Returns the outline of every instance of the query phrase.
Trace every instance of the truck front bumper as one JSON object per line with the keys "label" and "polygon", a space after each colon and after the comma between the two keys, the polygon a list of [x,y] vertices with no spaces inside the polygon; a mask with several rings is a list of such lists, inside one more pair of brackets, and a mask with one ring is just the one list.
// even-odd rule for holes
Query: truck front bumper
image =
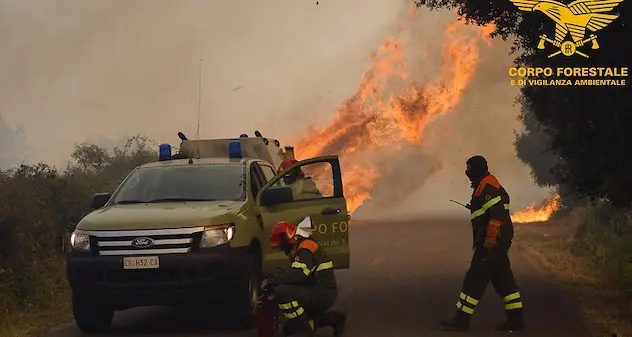
{"label": "truck front bumper", "polygon": [[226,247],[218,247],[214,251],[159,255],[159,269],[123,270],[123,256],[89,256],[78,254],[68,254],[66,259],[68,280],[74,296],[93,301],[117,310],[139,306],[162,305],[186,305],[190,303],[199,303],[202,299],[220,298],[230,292],[232,286],[241,275],[240,267],[247,254],[245,250]]}

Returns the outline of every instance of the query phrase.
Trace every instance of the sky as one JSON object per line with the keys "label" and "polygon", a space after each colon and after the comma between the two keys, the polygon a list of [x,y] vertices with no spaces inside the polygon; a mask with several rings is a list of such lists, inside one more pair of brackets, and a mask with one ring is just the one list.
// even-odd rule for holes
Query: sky
{"label": "sky", "polygon": [[[177,0],[0,0],[0,113],[11,127],[23,129],[28,151],[27,162],[44,162],[65,167],[74,143],[89,141],[110,146],[133,134],[147,135],[159,142],[177,143],[177,131],[193,136],[197,130],[199,69],[201,60],[202,90],[200,112],[200,130],[202,138],[225,138],[259,130],[273,138],[286,139],[285,135],[299,136],[309,125],[326,123],[333,118],[336,107],[353,94],[370,60],[370,55],[386,37],[397,33],[409,0],[327,0],[315,1]],[[520,108],[513,103],[518,89],[509,86],[506,72],[511,62],[508,43],[495,40],[492,46],[481,46],[480,65],[459,106],[449,115],[439,121],[423,154],[442,164],[442,170],[419,177],[425,164],[411,165],[404,171],[424,181],[392,210],[398,214],[436,210],[452,211],[456,205],[446,202],[449,197],[466,201],[471,192],[463,172],[465,159],[472,154],[484,154],[490,161],[490,168],[508,188],[519,207],[545,197],[546,192],[532,185],[528,169],[515,156],[512,144],[515,130],[522,129],[517,117]],[[413,68],[421,77],[440,64],[439,50],[444,24],[455,18],[451,12],[421,11],[405,39],[415,42],[420,47],[412,54]],[[375,194],[372,206],[387,205],[404,181],[390,177]],[[369,216],[384,208],[367,206],[364,213]],[[483,122],[492,117],[495,123]]]}

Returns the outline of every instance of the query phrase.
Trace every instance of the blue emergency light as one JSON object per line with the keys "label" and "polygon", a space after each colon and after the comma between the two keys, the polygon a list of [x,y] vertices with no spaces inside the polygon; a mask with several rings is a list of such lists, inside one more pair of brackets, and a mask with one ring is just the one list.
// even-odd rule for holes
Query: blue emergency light
{"label": "blue emergency light", "polygon": [[228,144],[229,158],[242,158],[242,154],[241,143],[238,141],[233,141]]}
{"label": "blue emergency light", "polygon": [[159,147],[159,160],[162,161],[171,159],[172,153],[172,149],[170,144],[160,144]]}

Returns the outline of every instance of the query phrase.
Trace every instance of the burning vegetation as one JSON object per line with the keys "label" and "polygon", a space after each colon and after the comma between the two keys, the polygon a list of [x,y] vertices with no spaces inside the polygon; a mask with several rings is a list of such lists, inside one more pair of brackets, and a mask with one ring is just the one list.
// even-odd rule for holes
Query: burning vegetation
{"label": "burning vegetation", "polygon": [[[327,125],[320,127],[311,127],[304,137],[294,141],[297,159],[334,154],[339,154],[344,172],[344,187],[350,213],[370,199],[376,183],[383,178],[389,167],[378,167],[375,162],[361,159],[375,156],[376,151],[388,147],[393,150],[387,154],[396,157],[405,145],[423,147],[425,130],[437,117],[450,113],[460,102],[463,90],[468,86],[479,65],[479,42],[490,43],[489,36],[493,26],[478,27],[466,25],[463,21],[455,21],[445,27],[441,54],[442,64],[436,77],[420,84],[412,78],[406,56],[407,44],[395,37],[389,37],[382,42],[378,50],[371,57],[371,65],[362,78],[359,86],[353,95],[338,107],[334,119]],[[414,13],[410,12],[402,29],[408,29]]]}
{"label": "burning vegetation", "polygon": [[518,223],[529,223],[534,222],[545,221],[549,219],[553,213],[557,211],[561,206],[559,194],[555,193],[552,198],[547,201],[542,205],[536,209],[535,203],[532,204],[525,209],[517,212],[511,215],[513,222]]}
{"label": "burning vegetation", "polygon": [[[371,55],[371,62],[354,94],[338,107],[334,118],[329,124],[318,127],[312,126],[304,136],[291,142],[296,145],[296,157],[300,159],[333,154],[340,155],[343,172],[344,186],[349,212],[353,212],[360,206],[370,200],[377,183],[394,173],[385,160],[379,161],[366,159],[385,155],[378,151],[385,148],[393,149],[385,154],[394,157],[400,155],[404,146],[424,147],[425,133],[428,127],[436,118],[452,112],[460,103],[463,91],[467,88],[478,68],[480,60],[479,56],[481,46],[492,46],[490,35],[496,27],[493,23],[483,26],[470,26],[457,19],[444,27],[441,50],[441,65],[437,76],[423,82],[416,81],[411,74],[409,61],[406,56],[408,45],[396,37],[388,37],[380,45],[377,51]],[[540,209],[536,210],[534,205],[513,215],[516,222],[545,221],[559,206],[559,196]],[[415,14],[411,8],[399,33],[409,30]],[[326,180],[330,172],[309,172]]]}

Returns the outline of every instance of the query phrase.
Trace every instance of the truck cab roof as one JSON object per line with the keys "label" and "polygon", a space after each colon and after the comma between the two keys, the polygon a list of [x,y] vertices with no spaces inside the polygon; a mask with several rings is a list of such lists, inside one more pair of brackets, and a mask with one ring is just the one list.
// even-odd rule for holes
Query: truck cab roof
{"label": "truck cab roof", "polygon": [[[237,138],[212,139],[190,140],[180,132],[181,142],[177,153],[169,158],[161,158],[160,163],[192,159],[196,162],[202,163],[204,162],[209,163],[234,162],[239,159],[256,159],[268,162],[276,168],[278,168],[283,160],[294,157],[293,147],[288,146],[282,149],[279,140],[262,137],[259,132],[255,132],[256,137],[249,137],[244,134]],[[239,143],[239,156],[236,157],[230,154],[230,146],[235,143]]]}
{"label": "truck cab roof", "polygon": [[244,164],[251,158],[230,159],[232,158],[220,158],[192,158],[192,162],[190,164],[188,159],[178,159],[166,160],[148,163],[139,166],[139,168],[166,167],[169,166],[177,166],[200,165],[227,164]]}

